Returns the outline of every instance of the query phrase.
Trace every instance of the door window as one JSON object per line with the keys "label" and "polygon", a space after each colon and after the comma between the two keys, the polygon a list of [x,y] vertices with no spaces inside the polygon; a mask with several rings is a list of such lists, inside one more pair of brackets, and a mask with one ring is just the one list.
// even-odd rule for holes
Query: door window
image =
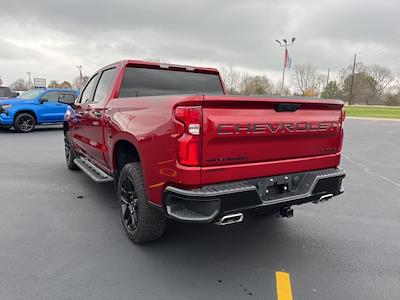
{"label": "door window", "polygon": [[47,92],[43,97],[42,95],[42,100],[47,100],[49,102],[58,102],[58,92]]}
{"label": "door window", "polygon": [[98,78],[99,74],[95,74],[90,80],[84,89],[81,96],[80,103],[84,103],[92,101],[91,100],[92,92],[94,88]]}
{"label": "door window", "polygon": [[71,103],[74,102],[75,98],[75,95],[74,94],[66,93],[60,93],[59,99],[63,102]]}
{"label": "door window", "polygon": [[93,102],[96,103],[104,100],[107,95],[107,91],[108,92],[115,73],[115,69],[113,68],[103,71],[103,72],[99,81],[93,98]]}

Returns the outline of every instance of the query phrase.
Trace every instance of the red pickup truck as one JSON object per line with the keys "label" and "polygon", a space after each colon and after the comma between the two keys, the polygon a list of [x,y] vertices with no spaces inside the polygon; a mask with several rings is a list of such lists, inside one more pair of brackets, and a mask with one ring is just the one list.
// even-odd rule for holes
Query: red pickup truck
{"label": "red pickup truck", "polygon": [[293,216],[292,206],[310,202],[316,203],[327,200],[343,192],[342,183],[345,173],[339,166],[343,137],[344,110],[342,101],[310,98],[288,97],[255,97],[226,95],[223,82],[217,69],[128,60],[111,64],[97,71],[87,83],[80,96],[66,113],[64,125],[66,163],[71,170],[81,169],[97,183],[114,182],[117,192],[122,223],[130,239],[139,244],[160,238],[166,227],[166,217],[188,222],[211,223],[223,225],[241,222],[246,215],[273,212],[285,217]]}

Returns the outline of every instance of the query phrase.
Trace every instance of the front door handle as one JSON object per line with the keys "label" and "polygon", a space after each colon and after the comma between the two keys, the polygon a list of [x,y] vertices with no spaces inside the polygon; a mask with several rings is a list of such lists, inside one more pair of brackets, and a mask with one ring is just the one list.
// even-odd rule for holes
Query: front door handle
{"label": "front door handle", "polygon": [[94,115],[96,118],[100,118],[102,115],[103,114],[99,111],[94,111]]}

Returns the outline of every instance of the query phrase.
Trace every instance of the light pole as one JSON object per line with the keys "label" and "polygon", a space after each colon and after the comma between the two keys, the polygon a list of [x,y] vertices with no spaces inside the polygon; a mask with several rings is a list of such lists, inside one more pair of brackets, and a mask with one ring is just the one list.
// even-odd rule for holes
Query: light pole
{"label": "light pole", "polygon": [[80,89],[82,88],[83,82],[82,70],[82,66],[80,65],[75,67],[79,70],[80,82]]}
{"label": "light pole", "polygon": [[282,39],[282,42],[278,40],[276,40],[280,47],[284,47],[284,57],[282,74],[281,93],[282,96],[283,94],[284,85],[285,75],[285,70],[287,66],[288,54],[288,52],[287,47],[292,46],[296,38],[294,37],[293,36],[289,45],[286,39]]}
{"label": "light pole", "polygon": [[29,88],[32,88],[31,73],[32,72],[26,72],[26,73],[28,76],[29,82],[28,80]]}

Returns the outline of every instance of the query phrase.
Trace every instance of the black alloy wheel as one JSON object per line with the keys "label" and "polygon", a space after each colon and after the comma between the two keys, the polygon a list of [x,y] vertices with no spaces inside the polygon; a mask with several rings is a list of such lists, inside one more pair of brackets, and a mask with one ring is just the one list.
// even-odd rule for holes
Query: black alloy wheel
{"label": "black alloy wheel", "polygon": [[36,123],[35,119],[31,114],[27,113],[22,113],[17,116],[14,123],[14,128],[15,126],[16,131],[26,133],[33,131],[36,125]]}
{"label": "black alloy wheel", "polygon": [[64,146],[66,163],[69,169],[72,170],[77,170],[80,168],[75,164],[74,160],[78,157],[77,156],[71,144],[69,136],[69,132],[66,132],[64,136]]}
{"label": "black alloy wheel", "polygon": [[135,230],[138,224],[138,200],[137,195],[135,191],[133,183],[129,177],[125,177],[122,183],[120,193],[120,208],[121,218],[127,231],[131,231],[131,232]]}
{"label": "black alloy wheel", "polygon": [[117,199],[120,210],[120,216],[125,230],[130,240],[136,243],[145,243],[159,239],[164,233],[166,226],[166,219],[163,211],[149,203],[145,186],[142,170],[140,162],[133,162],[125,165],[122,169],[118,178]]}

